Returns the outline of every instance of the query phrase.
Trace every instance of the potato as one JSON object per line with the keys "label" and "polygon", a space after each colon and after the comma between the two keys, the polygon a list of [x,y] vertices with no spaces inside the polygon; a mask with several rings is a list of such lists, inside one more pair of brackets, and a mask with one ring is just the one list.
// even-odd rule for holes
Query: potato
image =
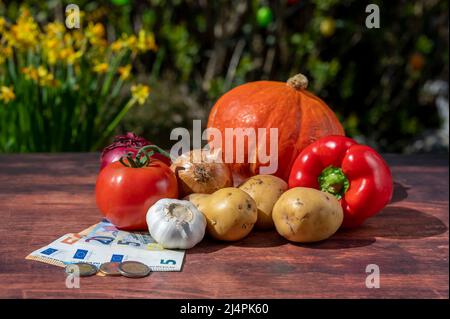
{"label": "potato", "polygon": [[237,188],[231,187],[227,187],[219,190],[210,195],[206,194],[192,194],[187,197],[205,216],[207,221],[207,233],[211,236],[216,239],[227,241],[234,241],[242,239],[250,233],[257,219],[257,209],[255,201],[245,192]]}
{"label": "potato", "polygon": [[334,234],[342,224],[343,218],[343,210],[338,200],[333,196],[327,193],[311,188],[297,187],[289,190],[282,194],[274,206],[272,215],[275,226],[278,233],[290,241],[303,243],[320,241],[328,238]]}
{"label": "potato", "polygon": [[272,229],[274,225],[272,217],[272,210],[274,205],[283,192],[287,190],[288,186],[286,182],[280,178],[270,175],[257,175],[250,178],[238,187],[249,194],[256,202],[258,213],[257,221],[254,228],[261,229]]}
{"label": "potato", "polygon": [[189,195],[188,195],[183,198],[185,200],[187,200],[191,202],[198,208],[199,202],[199,200],[203,199],[209,196],[209,194],[199,193],[194,193]]}

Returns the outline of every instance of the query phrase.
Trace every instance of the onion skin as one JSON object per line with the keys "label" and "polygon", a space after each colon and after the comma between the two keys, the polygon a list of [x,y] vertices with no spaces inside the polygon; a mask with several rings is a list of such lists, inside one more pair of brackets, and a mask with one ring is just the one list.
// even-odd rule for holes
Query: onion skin
{"label": "onion skin", "polygon": [[200,149],[198,149],[183,154],[176,159],[171,166],[171,169],[175,174],[178,180],[179,194],[181,198],[188,195],[195,193],[211,194],[222,188],[233,186],[233,179],[231,170],[227,164],[222,162],[214,155]]}
{"label": "onion skin", "polygon": [[[154,144],[142,137],[138,136],[131,132],[129,132],[125,135],[119,135],[115,137],[113,143],[105,148],[101,154],[100,163],[100,171],[106,166],[111,163],[119,160],[122,156],[127,154],[131,152],[135,156],[139,150],[144,146]],[[169,166],[171,165],[170,159],[160,154],[156,153],[151,157],[160,160]]]}

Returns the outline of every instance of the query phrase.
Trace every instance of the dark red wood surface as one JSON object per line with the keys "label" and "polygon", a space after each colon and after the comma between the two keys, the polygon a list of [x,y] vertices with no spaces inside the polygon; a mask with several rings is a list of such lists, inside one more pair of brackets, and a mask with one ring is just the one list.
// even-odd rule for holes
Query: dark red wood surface
{"label": "dark red wood surface", "polygon": [[[449,298],[448,225],[449,218],[448,195],[448,156],[409,156],[387,155],[395,180],[395,193],[392,203],[362,227],[351,231],[340,231],[327,241],[306,245],[288,243],[274,231],[253,233],[245,239],[235,243],[221,243],[207,239],[187,253],[182,271],[177,273],[155,272],[143,279],[100,277],[82,278],[80,289],[66,289],[64,269],[34,261],[24,260],[27,254],[49,243],[65,233],[77,232],[99,221],[100,215],[95,206],[94,186],[98,165],[98,154],[64,154],[60,155],[32,154],[26,155],[0,155],[0,231],[2,242],[0,246],[0,298],[122,298],[126,297],[163,298],[390,298]],[[379,289],[368,289],[365,285],[367,264],[378,264],[381,273]]]}

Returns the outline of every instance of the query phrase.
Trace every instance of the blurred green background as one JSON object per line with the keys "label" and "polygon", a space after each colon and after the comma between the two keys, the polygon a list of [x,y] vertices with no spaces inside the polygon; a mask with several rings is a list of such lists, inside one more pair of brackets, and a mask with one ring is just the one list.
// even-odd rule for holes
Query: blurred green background
{"label": "blurred green background", "polygon": [[[347,134],[384,152],[448,152],[448,74],[449,42],[448,1],[428,0],[404,1],[310,0],[290,0],[268,1],[259,0],[205,1],[153,0],[141,1],[125,0],[103,1],[27,1],[26,5],[40,27],[51,21],[65,21],[65,5],[75,2],[83,12],[82,23],[84,29],[89,21],[104,24],[106,40],[111,43],[124,34],[134,34],[143,29],[153,33],[158,49],[138,56],[132,61],[134,78],[150,87],[151,92],[144,106],[132,107],[107,139],[98,143],[77,144],[64,150],[82,151],[102,148],[114,133],[133,131],[165,147],[170,146],[169,133],[175,126],[192,127],[192,119],[202,119],[205,125],[210,108],[223,93],[242,83],[263,79],[284,81],[293,75],[300,72],[308,76],[310,83],[309,89],[328,103],[340,118]],[[380,6],[380,28],[369,29],[365,27],[366,7],[370,2]],[[12,23],[21,15],[19,3],[4,1],[0,3],[0,15]],[[37,149],[6,147],[0,145],[0,151],[33,151]],[[57,147],[48,150],[60,151]]]}

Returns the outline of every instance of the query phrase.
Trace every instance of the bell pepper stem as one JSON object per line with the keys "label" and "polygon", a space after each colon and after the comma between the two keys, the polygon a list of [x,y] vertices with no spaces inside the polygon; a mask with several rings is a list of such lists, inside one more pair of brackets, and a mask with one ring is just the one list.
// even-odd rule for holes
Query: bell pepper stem
{"label": "bell pepper stem", "polygon": [[335,196],[339,199],[341,199],[349,187],[349,182],[347,178],[343,172],[341,168],[330,166],[326,167],[318,177],[318,181],[321,191],[327,192]]}

